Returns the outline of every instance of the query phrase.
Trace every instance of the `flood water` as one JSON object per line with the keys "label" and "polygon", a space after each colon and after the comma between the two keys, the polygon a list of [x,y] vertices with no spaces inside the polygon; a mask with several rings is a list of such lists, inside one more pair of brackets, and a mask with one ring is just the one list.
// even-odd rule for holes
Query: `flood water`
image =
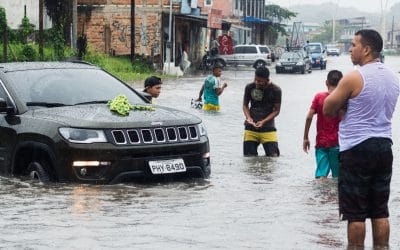
{"label": "flood water", "polygon": [[[242,98],[245,85],[252,80],[254,72],[250,69],[225,69],[222,77],[229,85],[220,97],[221,111],[212,113],[190,108],[190,100],[197,97],[204,75],[165,80],[161,95],[157,100],[157,104],[175,107],[201,117],[207,128],[210,140],[212,171],[211,177],[206,180],[191,180],[168,183],[101,185],[58,184],[44,185],[14,178],[0,177],[0,248],[9,249],[176,249],[346,249],[346,222],[339,221],[337,199],[337,184],[335,179],[329,178],[320,182],[314,179],[315,162],[313,149],[308,155],[301,150],[305,118],[315,92],[326,90],[324,83],[329,69],[339,69],[345,73],[353,69],[348,54],[337,57],[329,57],[327,70],[315,70],[310,74],[276,74],[271,66],[271,79],[282,88],[283,94],[281,113],[276,119],[281,157],[277,158],[257,157],[243,158],[242,153],[243,121]],[[391,236],[390,241],[391,249],[400,249],[400,114],[400,107],[397,108],[393,122],[394,144],[394,162],[390,205]],[[400,69],[400,58],[386,56],[386,63],[397,73]],[[372,249],[371,229],[368,222],[366,244],[366,249]],[[315,139],[315,117],[309,138]],[[261,146],[258,154],[263,155]]]}

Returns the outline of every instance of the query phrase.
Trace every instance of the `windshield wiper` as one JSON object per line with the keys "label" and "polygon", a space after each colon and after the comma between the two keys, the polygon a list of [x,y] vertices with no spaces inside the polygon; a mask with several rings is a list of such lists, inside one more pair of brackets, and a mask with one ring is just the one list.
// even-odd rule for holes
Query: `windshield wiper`
{"label": "windshield wiper", "polygon": [[56,107],[69,106],[71,106],[63,103],[44,102],[26,102],[26,106],[35,106],[52,107]]}
{"label": "windshield wiper", "polygon": [[81,105],[96,104],[107,104],[108,102],[108,100],[99,100],[95,101],[92,101],[82,102],[74,104],[75,105]]}

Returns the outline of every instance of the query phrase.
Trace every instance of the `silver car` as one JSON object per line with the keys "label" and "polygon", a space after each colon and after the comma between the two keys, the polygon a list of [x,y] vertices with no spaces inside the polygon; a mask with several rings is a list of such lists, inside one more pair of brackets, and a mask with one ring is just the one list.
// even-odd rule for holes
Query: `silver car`
{"label": "silver car", "polygon": [[245,44],[247,45],[238,45],[234,47],[234,53],[227,55],[219,55],[219,61],[223,66],[230,65],[236,66],[239,65],[251,66],[255,68],[269,66],[271,65],[271,50],[265,45]]}

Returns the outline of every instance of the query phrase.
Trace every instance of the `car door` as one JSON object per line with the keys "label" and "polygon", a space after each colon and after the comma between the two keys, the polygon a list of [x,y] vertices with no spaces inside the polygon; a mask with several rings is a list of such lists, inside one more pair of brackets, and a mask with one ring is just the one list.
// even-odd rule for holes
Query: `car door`
{"label": "car door", "polygon": [[242,59],[243,64],[248,65],[253,65],[257,56],[257,48],[254,46],[245,46],[244,48],[244,52],[243,61]]}
{"label": "car door", "polygon": [[[0,114],[0,172],[4,174],[10,173],[11,169],[10,170],[11,164],[11,155],[13,151],[13,146],[15,145],[16,135],[15,131],[10,127],[14,126],[18,126],[19,120],[14,117],[9,115],[2,111]],[[0,79],[0,97],[4,100],[9,100],[8,96],[3,86]]]}
{"label": "car door", "polygon": [[238,46],[234,48],[234,64],[236,65],[241,64],[242,60],[243,62],[244,54],[244,48],[246,47],[242,46]]}

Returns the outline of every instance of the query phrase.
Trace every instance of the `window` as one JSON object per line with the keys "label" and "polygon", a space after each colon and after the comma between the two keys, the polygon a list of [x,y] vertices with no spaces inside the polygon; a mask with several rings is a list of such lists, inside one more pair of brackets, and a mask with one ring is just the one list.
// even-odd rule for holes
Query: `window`
{"label": "window", "polygon": [[246,46],[248,47],[244,47],[244,53],[249,54],[257,54],[257,50],[256,47],[252,46]]}
{"label": "window", "polygon": [[269,52],[268,48],[266,47],[259,47],[261,53],[264,54],[268,54]]}
{"label": "window", "polygon": [[212,4],[212,0],[206,0],[204,1],[205,5],[206,6],[211,6]]}
{"label": "window", "polygon": [[240,53],[244,53],[244,47],[237,47],[234,49],[234,53],[239,54]]}

